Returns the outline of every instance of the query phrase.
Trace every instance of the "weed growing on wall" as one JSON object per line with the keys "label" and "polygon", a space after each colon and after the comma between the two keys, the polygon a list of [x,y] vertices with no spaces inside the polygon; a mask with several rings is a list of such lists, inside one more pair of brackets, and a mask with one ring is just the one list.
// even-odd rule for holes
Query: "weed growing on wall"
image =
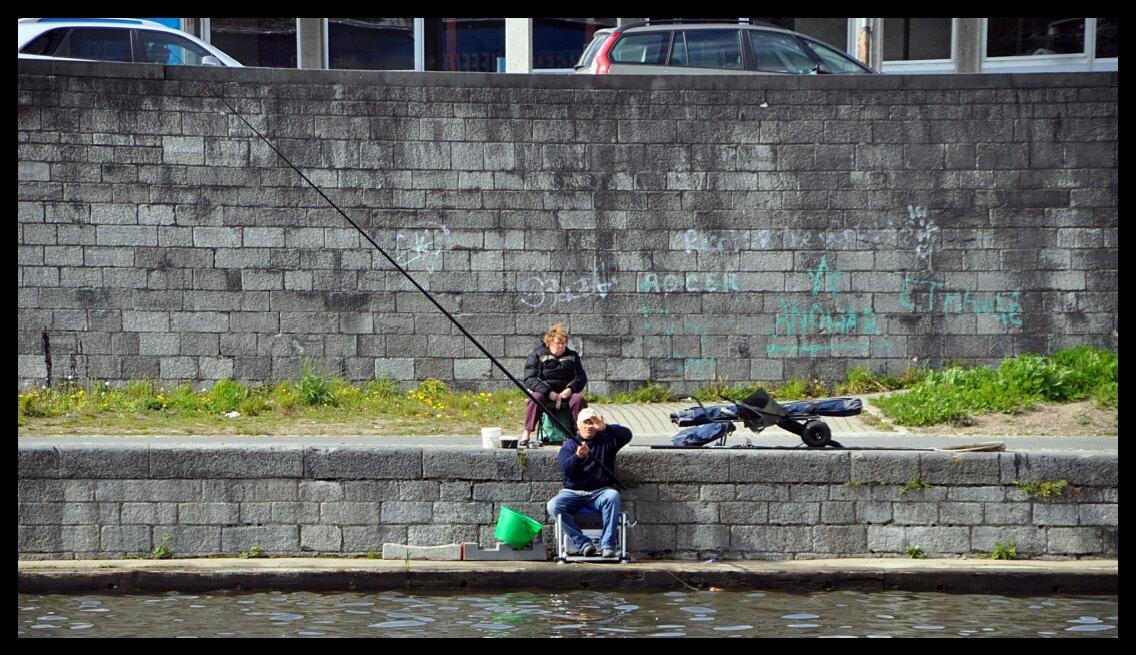
{"label": "weed growing on wall", "polygon": [[1015,480],[1013,484],[1027,493],[1031,496],[1049,500],[1062,496],[1067,485],[1067,481],[1063,479],[1055,481],[1033,481],[1023,482]]}
{"label": "weed growing on wall", "polygon": [[997,542],[989,555],[990,559],[1003,560],[1016,560],[1018,556],[1016,540],[1012,540],[1005,544]]}

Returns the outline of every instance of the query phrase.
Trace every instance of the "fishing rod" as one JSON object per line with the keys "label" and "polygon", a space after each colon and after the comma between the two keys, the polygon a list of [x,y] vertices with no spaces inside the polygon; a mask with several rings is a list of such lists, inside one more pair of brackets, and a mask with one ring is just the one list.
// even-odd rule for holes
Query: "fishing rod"
{"label": "fishing rod", "polygon": [[[583,442],[575,436],[576,430],[565,425],[536,394],[530,394],[525,386],[514,376],[447,310],[402,267],[343,210],[298,168],[266,137],[258,130],[223,96],[215,93],[206,82],[193,71],[191,66],[183,66],[185,70],[203,86],[207,95],[218,99],[277,155],[309,185],[375,248],[399,272],[404,276],[441,312],[515,385],[537,404],[571,441],[579,447]],[[591,457],[610,478],[623,489],[627,489],[626,485],[600,460],[590,451],[586,457]],[[170,53],[173,58],[178,59],[176,54]]]}

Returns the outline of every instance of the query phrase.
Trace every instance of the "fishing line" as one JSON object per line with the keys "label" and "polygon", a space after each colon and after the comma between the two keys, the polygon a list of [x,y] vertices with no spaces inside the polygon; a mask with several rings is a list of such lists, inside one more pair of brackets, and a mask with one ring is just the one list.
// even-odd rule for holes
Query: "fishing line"
{"label": "fishing line", "polygon": [[[448,311],[381,247],[360,226],[297,167],[239,112],[224,96],[214,93],[208,84],[194,71],[192,66],[187,65],[182,68],[204,87],[206,94],[219,100],[279,157],[306,182],[378,251],[404,276],[441,312],[512,382],[523,391],[526,397],[532,399],[572,442],[582,446],[582,442],[575,437],[575,428],[569,430],[537,395],[530,394],[525,386],[519,381]],[[587,457],[592,457],[602,470],[625,491],[627,486],[590,451]],[[171,55],[174,59],[178,58],[171,50]],[[267,125],[267,111],[265,115]]]}

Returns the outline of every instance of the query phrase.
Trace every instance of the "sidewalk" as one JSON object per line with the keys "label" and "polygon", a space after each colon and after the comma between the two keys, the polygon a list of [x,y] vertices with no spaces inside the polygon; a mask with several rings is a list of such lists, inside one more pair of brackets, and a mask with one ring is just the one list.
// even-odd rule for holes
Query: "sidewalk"
{"label": "sidewalk", "polygon": [[557,564],[550,562],[447,562],[330,558],[224,559],[205,558],[174,560],[92,560],[18,561],[18,593],[76,592],[112,589],[118,591],[198,591],[235,588],[245,591],[260,589],[447,591],[513,590],[630,589],[640,590],[714,587],[729,591],[759,588],[802,592],[828,589],[934,591],[957,593],[1037,594],[1067,593],[1118,594],[1118,560],[1027,560],[859,558],[814,560],[689,562],[683,561],[646,561],[623,564]]}
{"label": "sidewalk", "polygon": [[[864,420],[865,414],[877,414],[879,410],[869,405],[868,399],[879,394],[855,396],[864,399],[864,414],[849,417],[824,417],[832,432],[832,438],[848,448],[922,449],[953,448],[981,443],[1004,442],[1006,451],[1065,451],[1118,452],[1118,436],[1069,436],[969,435],[965,436],[916,434],[900,427],[883,432]],[[359,434],[337,436],[323,435],[291,436],[269,435],[160,435],[18,436],[18,445],[56,446],[73,445],[105,445],[110,440],[119,445],[165,444],[228,445],[277,445],[454,446],[480,447],[480,435],[387,435]],[[608,422],[628,426],[633,433],[632,448],[671,444],[671,439],[680,429],[670,422],[669,413],[695,406],[693,401],[682,402],[594,405]],[[804,448],[800,437],[778,427],[769,427],[757,435],[737,422],[737,430],[728,436],[726,446],[744,445],[748,439],[755,447]],[[523,425],[501,425],[504,435],[519,436]]]}

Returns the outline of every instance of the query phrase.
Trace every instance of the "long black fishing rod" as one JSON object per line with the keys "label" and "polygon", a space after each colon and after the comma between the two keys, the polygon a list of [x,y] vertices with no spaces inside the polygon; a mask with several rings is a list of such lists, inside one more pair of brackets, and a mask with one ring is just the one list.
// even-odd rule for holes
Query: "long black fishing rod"
{"label": "long black fishing rod", "polygon": [[[511,381],[539,406],[558,427],[577,445],[583,445],[581,440],[577,439],[575,429],[567,427],[559,418],[536,394],[530,394],[525,386],[518,380],[448,311],[381,247],[343,210],[333,201],[258,130],[223,96],[214,93],[208,84],[192,70],[192,65],[183,67],[204,87],[207,95],[218,99],[277,155],[305,181],[377,250],[429,300],[441,312]],[[592,457],[604,472],[623,489],[628,488],[600,459],[590,452],[587,457]]]}

